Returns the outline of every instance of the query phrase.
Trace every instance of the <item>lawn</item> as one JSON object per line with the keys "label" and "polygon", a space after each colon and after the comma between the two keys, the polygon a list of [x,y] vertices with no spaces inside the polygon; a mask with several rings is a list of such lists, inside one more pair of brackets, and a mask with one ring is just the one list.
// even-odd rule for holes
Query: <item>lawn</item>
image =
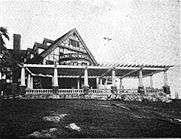
{"label": "lawn", "polygon": [[[0,100],[0,138],[9,138],[13,137],[26,138],[33,138],[38,136],[31,135],[36,131],[40,134],[44,134],[39,137],[59,138],[66,137],[135,137],[181,137],[181,105],[178,103],[162,104],[164,103],[151,103],[133,102],[111,101],[85,100]],[[71,123],[77,126],[80,130],[70,128]],[[56,118],[53,120],[48,120],[44,117],[50,117],[53,116]],[[50,133],[50,129],[52,130]]]}

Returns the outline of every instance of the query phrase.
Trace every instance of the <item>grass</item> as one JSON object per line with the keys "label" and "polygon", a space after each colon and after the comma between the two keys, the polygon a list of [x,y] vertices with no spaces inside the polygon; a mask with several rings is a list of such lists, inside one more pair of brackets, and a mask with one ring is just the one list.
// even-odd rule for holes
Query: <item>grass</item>
{"label": "grass", "polygon": [[[173,119],[181,119],[181,106],[175,103],[170,104],[156,103],[127,102],[113,101],[84,100],[0,100],[0,138],[6,138],[17,137],[28,138],[27,135],[34,132],[54,127],[58,129],[58,132],[54,133],[54,137],[58,138],[67,137],[181,137],[181,123]],[[52,113],[65,114],[70,114],[67,116],[58,123],[50,122],[41,120],[43,117],[51,115]],[[81,132],[66,129],[65,126],[71,123],[74,123],[81,128]]]}

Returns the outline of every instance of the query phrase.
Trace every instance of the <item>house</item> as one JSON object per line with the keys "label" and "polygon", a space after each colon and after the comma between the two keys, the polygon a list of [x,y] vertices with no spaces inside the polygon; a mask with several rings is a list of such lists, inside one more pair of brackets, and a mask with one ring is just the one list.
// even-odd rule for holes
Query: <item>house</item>
{"label": "house", "polygon": [[[167,81],[167,70],[172,66],[168,65],[143,65],[129,64],[113,63],[108,65],[106,64],[99,64],[94,57],[90,51],[81,37],[78,31],[74,28],[59,38],[55,40],[45,38],[42,43],[35,43],[32,49],[29,48],[25,51],[20,51],[18,45],[21,43],[13,43],[16,44],[12,53],[16,56],[16,52],[21,53],[21,58],[19,66],[21,69],[21,73],[15,75],[19,75],[12,81],[15,82],[20,81],[20,87],[22,93],[36,93],[41,90],[42,92],[48,89],[51,92],[59,92],[57,93],[66,92],[69,88],[69,92],[77,90],[81,92],[82,88],[94,92],[101,90],[123,90],[122,81],[123,78],[128,77],[138,78],[139,81],[138,92],[144,94],[145,90],[142,79],[148,76],[150,77],[150,87],[153,91],[153,83],[152,78],[153,74],[160,72],[164,72],[164,84],[163,88],[165,93],[170,93],[169,88]],[[16,40],[19,41],[20,39]]]}

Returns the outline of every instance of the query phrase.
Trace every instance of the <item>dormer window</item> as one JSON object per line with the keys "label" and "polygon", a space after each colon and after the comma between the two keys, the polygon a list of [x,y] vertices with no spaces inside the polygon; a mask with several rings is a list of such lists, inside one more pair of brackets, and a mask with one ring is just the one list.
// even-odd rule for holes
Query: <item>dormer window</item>
{"label": "dormer window", "polygon": [[75,47],[79,47],[79,42],[75,40],[71,39],[69,39],[69,45],[71,45]]}
{"label": "dormer window", "polygon": [[42,53],[44,50],[40,48],[38,48],[38,54]]}

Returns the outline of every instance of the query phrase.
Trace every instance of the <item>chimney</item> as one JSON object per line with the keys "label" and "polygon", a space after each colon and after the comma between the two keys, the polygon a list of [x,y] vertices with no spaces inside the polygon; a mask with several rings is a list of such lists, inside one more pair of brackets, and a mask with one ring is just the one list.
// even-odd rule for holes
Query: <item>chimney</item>
{"label": "chimney", "polygon": [[14,34],[13,37],[13,48],[15,51],[19,51],[20,49],[21,39],[21,35],[19,34]]}

